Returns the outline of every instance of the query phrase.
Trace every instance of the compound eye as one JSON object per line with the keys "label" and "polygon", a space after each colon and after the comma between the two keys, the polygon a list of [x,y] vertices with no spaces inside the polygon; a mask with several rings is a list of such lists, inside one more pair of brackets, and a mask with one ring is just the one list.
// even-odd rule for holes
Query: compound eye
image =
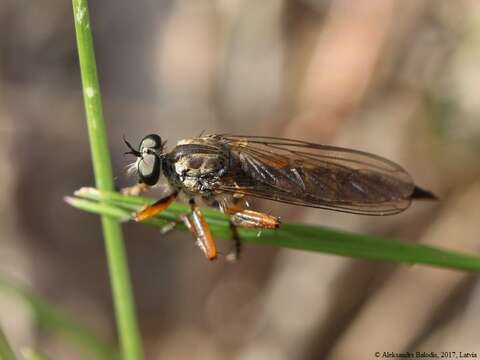
{"label": "compound eye", "polygon": [[139,160],[138,167],[138,173],[141,181],[147,185],[151,186],[156,184],[158,181],[160,173],[160,169],[161,165],[160,162],[160,158],[155,154],[144,154],[142,158]]}
{"label": "compound eye", "polygon": [[142,152],[142,149],[146,148],[149,149],[158,149],[160,148],[162,143],[161,140],[160,136],[159,136],[155,134],[151,134],[146,136],[145,136],[140,143],[140,152]]}

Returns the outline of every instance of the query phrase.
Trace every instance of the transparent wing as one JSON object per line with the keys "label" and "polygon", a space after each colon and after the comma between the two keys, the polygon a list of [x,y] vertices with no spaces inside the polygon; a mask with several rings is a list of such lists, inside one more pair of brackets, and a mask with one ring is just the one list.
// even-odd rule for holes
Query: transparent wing
{"label": "transparent wing", "polygon": [[335,210],[350,213],[372,215],[388,215],[400,212],[408,208],[415,185],[407,172],[394,162],[369,153],[337,147],[314,144],[302,141],[270,137],[225,135],[210,135],[229,147],[231,155],[231,170],[218,186],[219,190],[247,195],[297,205]]}

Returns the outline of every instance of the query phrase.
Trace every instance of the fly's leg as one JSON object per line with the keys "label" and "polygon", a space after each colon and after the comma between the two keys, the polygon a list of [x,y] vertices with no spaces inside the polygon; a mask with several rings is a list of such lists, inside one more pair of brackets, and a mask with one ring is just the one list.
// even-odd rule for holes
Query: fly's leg
{"label": "fly's leg", "polygon": [[148,189],[148,185],[147,185],[144,183],[137,183],[135,185],[121,189],[121,193],[125,195],[135,195],[135,196],[139,195],[144,192]]}
{"label": "fly's leg", "polygon": [[226,257],[227,261],[234,262],[239,261],[242,250],[242,244],[238,231],[238,227],[230,220],[229,222],[230,228],[232,235],[233,244],[234,246],[232,250],[228,253]]}
{"label": "fly's leg", "polygon": [[[238,231],[238,226],[232,221],[232,217],[230,217],[229,222],[232,238],[233,244],[233,248],[229,252],[226,257],[227,261],[231,262],[235,262],[239,260],[242,250],[242,243]],[[232,215],[245,209],[246,203],[242,196],[237,196],[236,197],[234,193],[234,197],[227,202],[222,202],[218,204],[221,211],[226,214]]]}
{"label": "fly's leg", "polygon": [[182,220],[196,238],[197,244],[204,253],[208,260],[212,260],[216,259],[217,255],[217,250],[215,242],[209,228],[209,226],[200,210],[200,209],[193,199],[190,200],[191,214],[182,216]]}
{"label": "fly's leg", "polygon": [[264,213],[251,210],[243,210],[233,213],[230,219],[230,228],[232,232],[232,236],[234,243],[234,249],[227,257],[230,261],[235,261],[239,259],[242,248],[241,241],[238,232],[238,227],[254,228],[265,229],[277,229],[280,225],[279,219],[273,216]]}
{"label": "fly's leg", "polygon": [[146,220],[151,218],[168,208],[172,202],[177,198],[177,192],[159,200],[151,205],[147,205],[140,210],[134,214],[133,219],[138,222]]}
{"label": "fly's leg", "polygon": [[164,226],[160,230],[163,235],[173,230],[178,225],[182,223],[187,227],[194,236],[197,244],[208,259],[213,261],[217,256],[217,252],[216,245],[203,215],[195,205],[191,205],[196,207],[197,211],[192,208],[192,212],[189,214],[181,214],[176,220],[169,223]]}
{"label": "fly's leg", "polygon": [[251,210],[246,209],[241,211],[233,213],[231,217],[231,221],[235,226],[242,227],[252,228],[269,229],[277,229],[280,225],[280,221],[278,218],[268,214]]}
{"label": "fly's leg", "polygon": [[238,227],[266,229],[275,229],[280,226],[280,222],[278,218],[264,213],[251,210],[244,208],[245,203],[243,198],[233,198],[229,204],[221,206],[221,210],[225,213],[231,215],[230,220],[230,227],[232,234],[232,238],[234,242],[234,248],[227,256],[227,260],[235,261],[239,259],[242,248],[241,240],[238,233]]}
{"label": "fly's leg", "polygon": [[185,222],[184,217],[187,215],[185,214],[181,214],[177,219],[173,221],[168,223],[161,228],[160,231],[161,234],[164,235],[168,233],[174,229],[174,228],[182,223],[184,223],[188,228],[188,226]]}
{"label": "fly's leg", "polygon": [[[208,224],[205,219],[199,208],[195,203],[193,199],[190,199],[191,213],[187,215],[181,215],[175,222],[165,225],[160,232],[165,233],[171,230],[177,225],[183,222],[196,238],[197,244],[201,249],[209,260],[214,260],[217,256],[217,250],[215,242],[209,228]],[[177,197],[177,193],[173,193],[173,194],[157,201],[154,204],[145,206],[143,209],[134,214],[134,221],[143,221],[153,217],[167,208]]]}

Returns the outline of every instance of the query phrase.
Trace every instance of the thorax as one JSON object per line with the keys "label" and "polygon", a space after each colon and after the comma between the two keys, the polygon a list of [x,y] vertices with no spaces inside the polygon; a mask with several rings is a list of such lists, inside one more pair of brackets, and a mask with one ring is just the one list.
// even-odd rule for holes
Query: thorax
{"label": "thorax", "polygon": [[226,171],[229,155],[228,150],[224,146],[213,139],[207,137],[184,140],[180,141],[167,156],[165,174],[171,184],[179,190],[182,190],[192,194],[207,194],[214,191],[215,185]]}

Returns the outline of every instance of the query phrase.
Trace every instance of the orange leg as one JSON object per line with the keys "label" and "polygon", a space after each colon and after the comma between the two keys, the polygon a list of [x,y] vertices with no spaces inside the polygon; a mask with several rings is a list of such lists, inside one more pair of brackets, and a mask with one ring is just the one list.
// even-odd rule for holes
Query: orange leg
{"label": "orange leg", "polygon": [[231,222],[236,226],[252,228],[273,229],[277,229],[280,225],[279,219],[273,216],[264,213],[251,210],[242,210],[244,211],[235,212],[231,218]]}
{"label": "orange leg", "polygon": [[265,229],[277,229],[280,225],[280,221],[276,217],[263,213],[246,209],[244,208],[245,202],[243,198],[234,198],[232,202],[221,207],[221,210],[225,213],[231,215],[230,220],[230,227],[232,234],[232,238],[234,242],[234,249],[227,255],[227,259],[231,261],[235,261],[239,259],[241,254],[242,246],[238,231],[238,227],[256,228]]}
{"label": "orange leg", "polygon": [[178,219],[164,226],[161,230],[161,234],[166,234],[178,225],[183,222],[185,225],[191,232],[194,236],[197,244],[209,260],[214,260],[217,256],[217,250],[215,242],[209,228],[208,224],[200,210],[192,199],[190,202],[192,212],[188,214],[183,214],[178,217]]}
{"label": "orange leg", "polygon": [[208,259],[212,260],[216,259],[217,255],[217,251],[216,244],[210,231],[209,226],[199,208],[192,199],[190,202],[192,213],[189,215],[183,217],[185,224],[189,228],[196,238],[198,245]]}
{"label": "orange leg", "polygon": [[[208,224],[205,219],[199,208],[192,199],[190,202],[191,208],[191,213],[187,215],[181,215],[178,220],[166,225],[161,231],[165,233],[171,230],[179,223],[183,222],[196,238],[197,244],[201,249],[209,260],[214,260],[217,256],[217,250],[215,242],[209,228]],[[151,218],[169,207],[172,202],[177,198],[177,192],[171,195],[159,200],[152,205],[148,205],[136,213],[133,217],[135,221],[143,221]]]}
{"label": "orange leg", "polygon": [[231,215],[231,223],[235,226],[253,228],[271,229],[275,229],[279,227],[280,223],[279,219],[273,216],[264,213],[251,210],[245,208],[245,200],[242,198],[234,199],[229,203],[225,204],[221,206],[221,210],[225,213]]}
{"label": "orange leg", "polygon": [[159,200],[152,205],[148,205],[143,208],[134,214],[134,220],[138,222],[146,220],[151,218],[158,214],[170,206],[170,204],[177,198],[177,192],[171,195]]}
{"label": "orange leg", "polygon": [[274,229],[279,228],[280,222],[277,218],[267,214],[250,210],[244,210],[233,213],[230,219],[230,227],[232,234],[232,238],[234,242],[234,249],[227,255],[227,259],[234,262],[240,258],[242,247],[241,240],[238,233],[238,227],[256,228],[265,229]]}

